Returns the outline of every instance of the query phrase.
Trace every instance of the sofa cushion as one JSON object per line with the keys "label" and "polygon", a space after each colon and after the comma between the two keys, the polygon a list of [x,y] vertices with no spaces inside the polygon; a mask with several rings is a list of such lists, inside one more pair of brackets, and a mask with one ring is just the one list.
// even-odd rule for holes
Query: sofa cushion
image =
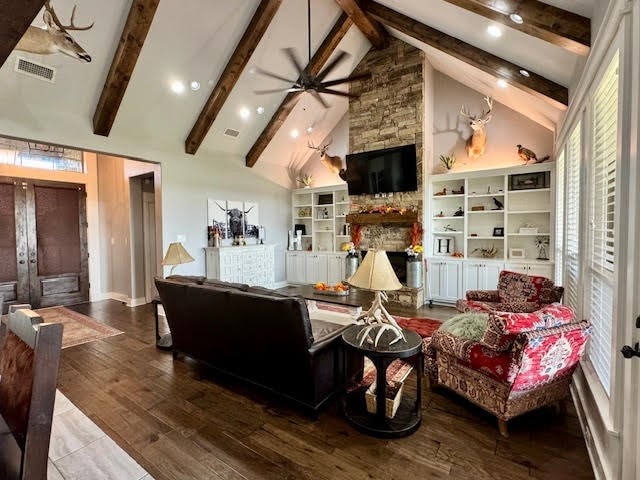
{"label": "sofa cushion", "polygon": [[497,350],[505,350],[509,348],[517,335],[524,332],[546,329],[568,324],[573,322],[575,318],[574,312],[570,307],[557,303],[553,303],[542,308],[534,312],[527,313],[517,312],[499,312],[497,311],[490,313],[486,329],[481,341],[484,345]]}
{"label": "sofa cushion", "polygon": [[501,303],[520,302],[532,302],[541,303],[541,293],[546,292],[542,297],[548,296],[547,291],[551,290],[554,286],[553,281],[545,277],[527,275],[510,271],[504,270],[500,272],[498,284],[498,293]]}
{"label": "sofa cushion", "polygon": [[201,285],[209,286],[213,287],[233,290],[237,290],[245,292],[249,289],[249,285],[245,284],[231,282],[227,282],[213,279],[205,279]]}

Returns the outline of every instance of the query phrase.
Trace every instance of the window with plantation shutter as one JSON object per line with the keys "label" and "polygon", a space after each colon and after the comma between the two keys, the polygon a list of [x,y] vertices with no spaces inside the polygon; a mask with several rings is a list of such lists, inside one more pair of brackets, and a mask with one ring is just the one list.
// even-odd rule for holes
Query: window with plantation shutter
{"label": "window with plantation shutter", "polygon": [[594,331],[589,348],[589,358],[606,391],[610,393],[610,383],[612,344],[612,328],[614,312],[615,258],[615,246],[616,165],[618,146],[618,55],[616,54],[606,71],[594,95],[591,136],[592,146],[592,159],[590,171],[590,187],[592,193],[589,204],[589,267],[586,273],[589,291],[588,318],[592,322]]}
{"label": "window with plantation shutter", "polygon": [[565,170],[565,151],[563,147],[556,160],[556,213],[555,221],[556,225],[555,234],[555,273],[556,283],[560,285],[564,283],[563,279],[564,265],[563,261],[564,257],[564,228],[565,222],[564,215],[565,187],[564,189]]}
{"label": "window with plantation shutter", "polygon": [[579,217],[580,209],[580,181],[582,154],[581,145],[581,131],[582,125],[579,121],[570,136],[567,146],[566,155],[566,219],[565,226],[566,234],[564,271],[565,269],[565,303],[573,308],[580,317],[581,311],[579,300],[580,267],[579,263],[581,242],[580,241],[580,221]]}

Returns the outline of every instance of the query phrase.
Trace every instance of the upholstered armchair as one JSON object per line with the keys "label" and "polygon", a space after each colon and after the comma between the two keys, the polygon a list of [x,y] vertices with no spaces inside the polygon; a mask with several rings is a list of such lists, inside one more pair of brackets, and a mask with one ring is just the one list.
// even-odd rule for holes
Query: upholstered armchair
{"label": "upholstered armchair", "polygon": [[435,384],[450,389],[497,416],[501,435],[508,437],[507,421],[514,417],[546,405],[558,402],[562,403],[569,395],[569,387],[573,373],[584,351],[586,342],[591,332],[590,324],[585,321],[576,322],[572,309],[557,302],[531,313],[487,311],[487,326],[480,340],[459,337],[440,329],[433,334],[430,345],[435,353]]}
{"label": "upholstered armchair", "polygon": [[456,304],[457,309],[462,312],[473,311],[489,311],[494,310],[512,312],[534,312],[551,303],[560,302],[564,291],[563,287],[556,286],[552,280],[539,276],[533,276],[505,270],[500,272],[497,290],[470,290],[466,292],[466,298],[458,300]]}

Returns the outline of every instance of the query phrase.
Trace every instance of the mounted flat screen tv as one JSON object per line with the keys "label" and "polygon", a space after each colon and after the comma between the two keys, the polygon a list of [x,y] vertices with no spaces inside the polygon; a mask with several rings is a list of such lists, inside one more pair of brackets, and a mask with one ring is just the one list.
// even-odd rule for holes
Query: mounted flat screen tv
{"label": "mounted flat screen tv", "polygon": [[400,147],[396,147],[373,151],[346,155],[346,178],[349,194],[366,194],[417,191],[416,154],[416,148],[414,144]]}

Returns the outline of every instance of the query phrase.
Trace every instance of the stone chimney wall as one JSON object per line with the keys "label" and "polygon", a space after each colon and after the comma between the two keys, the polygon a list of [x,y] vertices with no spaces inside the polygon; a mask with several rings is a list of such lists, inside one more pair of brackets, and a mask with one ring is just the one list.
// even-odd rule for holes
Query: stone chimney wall
{"label": "stone chimney wall", "polygon": [[[359,98],[349,99],[349,153],[358,153],[416,143],[418,191],[396,193],[390,198],[376,198],[372,195],[351,195],[352,211],[356,212],[363,207],[389,205],[418,209],[418,218],[422,218],[423,202],[423,139],[424,85],[423,76],[424,52],[397,39],[391,38],[390,46],[383,50],[370,50],[357,67],[353,74],[370,71],[372,79],[351,83],[351,92],[359,94]],[[409,226],[364,226],[362,248],[383,248],[389,251],[403,251],[409,244]]]}

